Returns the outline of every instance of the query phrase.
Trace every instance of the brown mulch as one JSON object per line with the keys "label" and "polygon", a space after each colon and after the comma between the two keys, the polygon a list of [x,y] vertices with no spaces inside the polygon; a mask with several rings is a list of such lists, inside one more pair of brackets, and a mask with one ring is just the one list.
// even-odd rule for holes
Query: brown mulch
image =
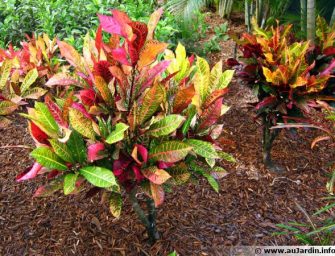
{"label": "brown mulch", "polygon": [[[41,177],[35,180],[22,183],[15,182],[15,176],[32,162],[29,156],[29,150],[20,148],[0,149],[0,255],[165,255],[174,250],[183,255],[219,255],[224,246],[239,245],[295,245],[299,243],[291,236],[272,236],[273,232],[277,231],[276,224],[291,221],[306,222],[305,216],[296,206],[296,201],[309,215],[323,205],[319,198],[327,195],[325,185],[328,180],[327,164],[335,158],[327,143],[322,143],[314,149],[310,150],[310,142],[320,133],[309,130],[300,130],[297,139],[288,138],[284,132],[274,144],[273,156],[286,167],[287,172],[280,175],[268,172],[261,163],[260,141],[261,137],[260,126],[254,119],[253,111],[247,104],[254,100],[247,88],[233,81],[226,103],[232,107],[223,119],[226,138],[235,141],[235,145],[226,147],[226,151],[232,153],[237,160],[237,164],[223,164],[230,174],[220,181],[220,193],[215,193],[203,179],[199,183],[176,188],[166,196],[165,202],[158,210],[158,225],[162,238],[152,248],[144,242],[143,228],[126,200],[121,219],[114,219],[110,214],[106,204],[101,204],[99,195],[86,199],[84,194],[66,196],[58,194],[48,198],[31,198],[38,186],[45,183],[45,178]],[[11,145],[32,145],[32,141],[27,134],[27,124],[21,117],[16,117],[15,122],[7,128],[0,131],[1,137],[0,146]],[[222,43],[225,59],[232,56],[232,40]]]}

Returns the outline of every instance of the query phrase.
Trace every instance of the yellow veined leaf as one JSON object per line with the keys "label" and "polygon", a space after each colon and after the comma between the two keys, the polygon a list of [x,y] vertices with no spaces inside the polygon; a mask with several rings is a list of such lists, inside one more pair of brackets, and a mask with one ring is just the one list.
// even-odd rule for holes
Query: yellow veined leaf
{"label": "yellow veined leaf", "polygon": [[192,147],[185,143],[180,141],[169,141],[160,144],[150,150],[149,157],[151,159],[155,161],[173,162],[177,162],[185,158],[187,155],[192,149]]}
{"label": "yellow veined leaf", "polygon": [[22,94],[22,98],[29,99],[33,99],[37,100],[38,99],[47,93],[48,91],[44,89],[39,87],[35,87],[35,88],[30,89],[26,91]]}
{"label": "yellow veined leaf", "polygon": [[209,142],[195,139],[189,139],[184,141],[185,143],[190,145],[193,149],[192,150],[197,154],[205,158],[214,159],[219,158],[218,154],[217,154],[215,149],[213,145]]}
{"label": "yellow veined leaf", "polygon": [[308,80],[305,78],[300,76],[295,80],[294,84],[290,84],[290,87],[293,88],[294,88],[307,85]]}
{"label": "yellow veined leaf", "polygon": [[111,170],[102,167],[94,166],[88,166],[81,168],[79,171],[80,174],[85,177],[87,181],[97,187],[104,188],[115,186],[115,187],[119,187],[119,186],[113,173]]}
{"label": "yellow veined leaf", "polygon": [[0,115],[7,115],[13,113],[19,106],[13,102],[8,100],[4,100],[0,102]]}
{"label": "yellow veined leaf", "polygon": [[168,135],[173,132],[176,131],[185,120],[184,116],[178,115],[169,115],[164,118],[152,124],[149,129],[147,133],[147,134],[152,136],[157,137]]}
{"label": "yellow veined leaf", "polygon": [[187,182],[191,176],[191,174],[188,169],[187,165],[183,162],[180,162],[180,163],[170,168],[169,169],[169,173],[178,186]]}
{"label": "yellow veined leaf", "polygon": [[163,12],[163,8],[159,8],[159,9],[152,13],[149,19],[148,24],[147,23],[148,29],[147,40],[151,40],[154,39],[154,32],[157,25]]}
{"label": "yellow veined leaf", "polygon": [[119,218],[121,214],[122,206],[122,199],[121,194],[114,192],[112,192],[110,196],[109,204],[109,208],[111,213],[115,218]]}
{"label": "yellow veined leaf", "polygon": [[2,63],[1,70],[0,86],[0,90],[1,90],[5,87],[10,74],[11,69],[13,64],[12,60],[8,59],[7,59]]}
{"label": "yellow veined leaf", "polygon": [[95,139],[95,133],[93,128],[92,121],[86,117],[83,113],[76,109],[72,108],[70,108],[69,111],[69,118],[71,126],[78,132],[85,137],[86,137],[93,140]]}
{"label": "yellow veined leaf", "polygon": [[27,91],[30,87],[36,80],[38,77],[38,72],[36,68],[30,70],[26,75],[21,85],[21,93],[23,93]]}
{"label": "yellow veined leaf", "polygon": [[108,85],[104,79],[100,76],[96,76],[94,77],[95,81],[95,85],[104,101],[109,105],[111,105],[113,102],[113,96],[110,89],[109,89]]}
{"label": "yellow veined leaf", "polygon": [[227,70],[223,72],[219,80],[217,85],[216,85],[215,89],[223,89],[227,87],[228,87],[228,86],[232,79],[234,74],[234,70]]}
{"label": "yellow veined leaf", "polygon": [[156,112],[160,105],[165,99],[166,95],[164,87],[158,84],[156,84],[146,92],[145,96],[144,96],[142,104],[139,111],[138,122],[140,125],[152,117],[152,115]]}
{"label": "yellow veined leaf", "polygon": [[163,52],[167,48],[168,44],[159,42],[159,41],[154,40],[150,40],[146,42],[141,51],[139,56],[139,60],[137,64],[139,70],[148,65],[149,65],[155,61],[158,55],[159,54]]}
{"label": "yellow veined leaf", "polygon": [[196,93],[199,97],[200,103],[200,107],[204,101],[205,101],[207,96],[208,96],[210,87],[210,68],[208,62],[204,59],[200,57],[197,57],[197,63],[196,61],[197,71],[194,80],[194,85]]}
{"label": "yellow veined leaf", "polygon": [[124,133],[129,127],[129,126],[123,123],[117,123],[115,126],[114,130],[111,133],[107,138],[106,141],[107,143],[112,144],[122,140],[124,137]]}
{"label": "yellow veined leaf", "polygon": [[173,104],[173,113],[180,113],[189,106],[189,105],[192,101],[193,96],[194,98],[195,92],[194,86],[193,84],[186,88],[180,89],[179,89],[176,94]]}
{"label": "yellow veined leaf", "polygon": [[79,173],[67,173],[64,178],[63,191],[65,195],[69,195],[70,194],[75,190],[76,186],[76,182],[78,178]]}
{"label": "yellow veined leaf", "polygon": [[30,155],[40,164],[43,166],[52,170],[53,169],[64,171],[68,169],[68,168],[65,164],[50,148],[46,147],[39,147],[32,151]]}
{"label": "yellow veined leaf", "polygon": [[221,60],[215,64],[211,71],[210,78],[210,84],[211,90],[213,90],[217,88],[219,83],[220,78],[222,74],[222,69],[223,67],[222,60]]}
{"label": "yellow veined leaf", "polygon": [[273,80],[273,74],[271,70],[269,68],[262,66],[263,73],[266,79],[266,81],[271,83]]}

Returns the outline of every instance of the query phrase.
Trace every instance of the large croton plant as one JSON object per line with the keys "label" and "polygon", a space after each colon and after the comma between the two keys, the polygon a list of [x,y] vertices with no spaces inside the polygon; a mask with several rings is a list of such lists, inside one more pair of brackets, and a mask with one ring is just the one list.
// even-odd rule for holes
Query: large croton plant
{"label": "large croton plant", "polygon": [[[205,177],[215,191],[219,190],[218,179],[226,175],[226,171],[218,165],[221,159],[235,161],[231,156],[223,152],[217,140],[221,136],[222,125],[215,124],[228,109],[222,102],[233,73],[232,69],[222,73],[222,62],[217,63],[212,70],[203,58],[187,58],[184,46],[178,45],[175,53],[167,49],[167,44],[154,40],[154,29],[162,13],[161,9],[153,13],[148,24],[132,21],[125,13],[112,9],[112,16],[99,15],[100,24],[95,39],[87,39],[82,56],[70,45],[61,41],[57,42],[60,51],[71,67],[55,75],[48,80],[47,85],[54,86],[74,83],[73,76],[81,77],[80,90],[66,94],[61,98],[54,98],[50,95],[45,96],[45,102],[36,102],[34,108],[29,108],[28,113],[23,115],[29,119],[30,133],[36,143],[36,148],[30,154],[36,161],[33,166],[17,177],[18,181],[28,180],[46,172],[50,181],[36,191],[35,196],[49,195],[59,190],[63,190],[64,194],[74,194],[87,188],[94,191],[102,190],[104,198],[108,197],[111,213],[116,217],[120,216],[123,196],[128,196],[135,211],[146,228],[149,240],[153,243],[158,237],[155,222],[156,208],[163,203],[165,190],[173,185],[180,185],[200,177]],[[138,201],[136,193],[144,193],[147,204],[147,215]],[[110,34],[108,42],[103,42],[103,31]]]}
{"label": "large croton plant", "polygon": [[242,82],[250,86],[254,91],[258,98],[258,102],[255,107],[257,112],[257,116],[262,118],[263,130],[263,162],[270,170],[278,172],[285,170],[271,160],[271,151],[272,145],[280,130],[271,128],[279,123],[288,123],[292,122],[305,123],[314,123],[308,116],[312,108],[317,108],[323,105],[323,100],[333,100],[332,90],[328,91],[332,86],[329,82],[335,67],[334,50],[334,33],[330,34],[330,31],[322,33],[322,36],[328,40],[322,47],[312,45],[307,41],[297,41],[291,31],[292,25],[280,26],[273,27],[266,30],[261,29],[254,24],[254,30],[252,34],[244,33],[241,38],[236,40],[242,52],[242,57],[238,60],[230,59],[226,62],[237,70],[237,75]]}

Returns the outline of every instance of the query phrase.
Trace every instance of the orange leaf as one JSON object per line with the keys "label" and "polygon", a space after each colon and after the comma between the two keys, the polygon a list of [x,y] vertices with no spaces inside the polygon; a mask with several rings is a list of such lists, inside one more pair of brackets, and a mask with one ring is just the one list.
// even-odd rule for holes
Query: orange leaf
{"label": "orange leaf", "polygon": [[160,54],[161,53],[167,48],[168,44],[159,42],[159,41],[154,40],[150,40],[146,42],[140,53],[138,64],[138,69],[141,69],[146,66],[149,65],[155,61],[159,53]]}
{"label": "orange leaf", "polygon": [[105,80],[100,76],[95,76],[95,85],[101,95],[101,96],[106,103],[110,105],[113,103],[113,97],[111,92]]}
{"label": "orange leaf", "polygon": [[159,185],[155,184],[151,182],[150,181],[150,186],[152,197],[155,203],[156,208],[157,207],[163,203],[164,199],[164,195],[165,195],[163,187]]}
{"label": "orange leaf", "polygon": [[152,166],[144,170],[142,170],[143,175],[153,183],[159,185],[161,185],[168,180],[171,176],[165,170],[157,168],[156,166]]}
{"label": "orange leaf", "polygon": [[184,109],[188,107],[188,106],[192,101],[192,99],[195,94],[195,89],[193,83],[192,85],[186,88],[179,90],[178,91],[175,97],[174,103],[173,106],[173,113],[179,113],[183,111]]}
{"label": "orange leaf", "polygon": [[152,40],[154,37],[154,31],[158,23],[163,12],[163,8],[160,8],[153,13],[151,15],[147,27],[148,25],[148,31],[147,40]]}

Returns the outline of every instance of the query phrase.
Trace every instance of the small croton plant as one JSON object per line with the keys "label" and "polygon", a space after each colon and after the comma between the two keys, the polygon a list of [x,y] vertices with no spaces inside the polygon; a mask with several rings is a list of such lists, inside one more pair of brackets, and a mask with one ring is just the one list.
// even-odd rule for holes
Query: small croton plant
{"label": "small croton plant", "polygon": [[[141,22],[132,21],[126,14],[117,10],[112,10],[112,16],[99,15],[100,23],[95,39],[87,40],[82,56],[71,46],[65,42],[57,41],[61,54],[71,66],[66,72],[58,73],[47,82],[49,86],[74,82],[73,75],[79,75],[84,82],[76,85],[83,87],[76,92],[70,92],[61,99],[46,95],[44,103],[36,102],[34,108],[29,108],[28,113],[23,115],[29,119],[30,133],[36,143],[36,148],[30,154],[36,161],[32,167],[17,177],[18,182],[33,178],[40,173],[48,173],[49,183],[36,191],[35,196],[45,196],[62,189],[65,194],[74,194],[88,187],[96,191],[103,190],[104,199],[108,197],[111,213],[116,217],[120,216],[123,196],[128,196],[135,211],[146,228],[150,243],[158,238],[155,222],[156,213],[155,208],[163,203],[165,190],[174,185],[180,185],[201,176],[205,177],[214,190],[218,192],[219,186],[216,180],[226,175],[226,171],[217,165],[221,159],[235,161],[230,155],[223,152],[218,141],[221,135],[222,125],[215,124],[228,108],[221,102],[234,72],[230,69],[222,73],[222,62],[217,63],[212,70],[203,58],[187,58],[185,48],[179,44],[175,53],[166,49],[167,44],[154,40],[154,29],[162,13],[161,8],[150,16],[148,25]],[[138,202],[137,193],[144,193],[147,200],[147,215]],[[107,43],[102,40],[102,30],[112,35]]]}
{"label": "small croton plant", "polygon": [[45,82],[54,74],[58,71],[59,64],[55,56],[57,51],[56,39],[50,40],[48,36],[45,34],[36,38],[31,38],[26,42],[21,42],[22,48],[18,50],[14,50],[13,47],[9,46],[8,50],[0,49],[0,127],[4,127],[11,121],[5,117],[11,114],[21,106],[26,105],[29,101],[36,100],[46,94],[49,89],[44,86]]}
{"label": "small croton plant", "polygon": [[312,122],[307,116],[312,108],[318,107],[322,104],[321,100],[329,100],[334,98],[329,95],[324,95],[325,90],[330,86],[328,82],[331,77],[331,73],[335,66],[334,57],[324,65],[320,65],[315,69],[317,57],[313,57],[312,51],[316,47],[307,42],[300,42],[295,39],[291,32],[292,25],[273,27],[267,30],[262,30],[255,25],[253,34],[244,33],[237,41],[243,55],[239,60],[230,59],[226,62],[237,69],[237,76],[254,90],[258,97],[258,103],[256,106],[257,116],[262,118],[263,126],[263,162],[270,170],[278,172],[285,170],[282,167],[274,163],[271,158],[271,151],[272,145],[280,130],[271,128],[278,123],[300,122],[307,123]]}

